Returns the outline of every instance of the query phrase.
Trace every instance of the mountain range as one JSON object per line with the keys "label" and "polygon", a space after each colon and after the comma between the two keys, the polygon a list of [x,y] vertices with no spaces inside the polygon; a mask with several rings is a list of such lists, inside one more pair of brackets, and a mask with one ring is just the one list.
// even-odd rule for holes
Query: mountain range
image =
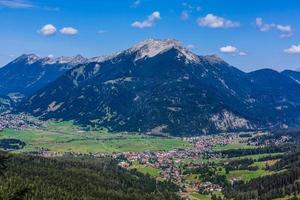
{"label": "mountain range", "polygon": [[41,88],[45,86],[56,79],[63,74],[68,70],[72,68],[78,64],[86,61],[86,59],[79,55],[74,57],[68,57],[50,58],[52,57],[41,58],[34,54],[30,54],[28,55],[23,55],[19,57],[10,63],[0,69],[0,95],[14,94],[17,93],[23,95],[28,95],[32,94]]}
{"label": "mountain range", "polygon": [[169,134],[177,136],[186,136],[231,131],[249,130],[264,128],[296,126],[300,121],[300,72],[287,70],[282,72],[278,72],[270,69],[264,69],[246,73],[230,65],[215,55],[205,56],[196,55],[184,47],[176,40],[157,40],[151,39],[142,42],[128,49],[109,56],[87,59],[80,56],[68,58],[40,58],[34,55],[24,55],[0,69],[0,94],[20,93],[26,96],[16,107],[17,112],[26,112],[44,119],[73,120],[80,124],[106,127],[114,131],[132,131],[155,134]]}

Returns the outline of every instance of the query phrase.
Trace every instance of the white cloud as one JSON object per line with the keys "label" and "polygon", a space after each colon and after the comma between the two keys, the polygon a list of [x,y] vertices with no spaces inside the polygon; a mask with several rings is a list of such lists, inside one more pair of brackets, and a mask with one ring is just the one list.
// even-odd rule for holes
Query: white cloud
{"label": "white cloud", "polygon": [[148,28],[152,27],[155,23],[157,21],[161,19],[160,12],[156,11],[154,12],[149,16],[148,17],[146,20],[142,21],[136,21],[131,24],[132,27],[141,28]]}
{"label": "white cloud", "polygon": [[269,31],[273,29],[275,29],[282,33],[281,34],[280,37],[291,37],[293,34],[293,30],[291,26],[292,25],[284,25],[273,23],[270,24],[264,23],[262,18],[256,18],[256,25],[260,31],[264,32]]}
{"label": "white cloud", "polygon": [[289,25],[277,25],[276,27],[278,31],[279,30],[281,32],[283,33],[279,36],[284,37],[291,37],[293,35],[293,31],[291,26]]}
{"label": "white cloud", "polygon": [[198,19],[198,21],[197,21],[199,26],[213,28],[232,28],[237,27],[241,24],[239,22],[235,22],[221,17],[216,16],[212,14],[207,14],[206,16]]}
{"label": "white cloud", "polygon": [[222,53],[230,54],[234,55],[245,56],[248,54],[245,52],[241,51],[236,47],[231,45],[227,45],[227,46],[222,47],[218,50]]}
{"label": "white cloud", "polygon": [[220,52],[225,53],[236,53],[238,49],[236,47],[229,45],[222,47],[218,50],[220,50]]}
{"label": "white cloud", "polygon": [[38,32],[44,36],[49,36],[54,35],[57,31],[56,27],[54,25],[50,24],[47,24],[43,26]]}
{"label": "white cloud", "polygon": [[34,8],[35,6],[31,3],[26,1],[18,0],[0,0],[0,7],[15,8],[21,9],[30,8]]}
{"label": "white cloud", "polygon": [[180,15],[181,20],[185,20],[184,21],[189,19],[189,15],[188,11],[185,10],[181,12],[181,17]]}
{"label": "white cloud", "polygon": [[300,54],[300,44],[298,45],[293,45],[289,48],[284,50],[285,53],[294,54]]}
{"label": "white cloud", "polygon": [[78,34],[79,31],[76,29],[72,27],[62,27],[64,28],[60,29],[60,33],[64,35],[74,35]]}
{"label": "white cloud", "polygon": [[277,25],[276,28],[281,31],[284,32],[291,32],[292,31],[292,27],[289,25],[286,26],[282,25]]}

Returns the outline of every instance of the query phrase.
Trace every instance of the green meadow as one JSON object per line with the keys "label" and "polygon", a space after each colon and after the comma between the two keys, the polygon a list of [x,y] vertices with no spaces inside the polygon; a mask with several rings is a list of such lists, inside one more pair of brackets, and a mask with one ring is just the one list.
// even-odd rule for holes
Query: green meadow
{"label": "green meadow", "polygon": [[88,153],[95,153],[99,152],[102,153],[125,152],[138,152],[152,150],[152,151],[169,150],[179,148],[185,148],[190,146],[190,144],[179,139],[173,138],[164,138],[132,133],[112,133],[105,129],[97,131],[85,131],[71,122],[49,122],[45,127],[39,128],[21,130],[7,129],[0,132],[0,139],[14,138],[25,142],[26,146],[19,152],[26,152],[35,151],[43,149],[46,149],[53,152],[65,152]]}
{"label": "green meadow", "polygon": [[138,163],[139,162],[134,162],[132,166],[131,165],[130,169],[135,169],[140,172],[144,174],[149,174],[150,176],[157,177],[160,175],[160,170],[150,166],[146,166]]}

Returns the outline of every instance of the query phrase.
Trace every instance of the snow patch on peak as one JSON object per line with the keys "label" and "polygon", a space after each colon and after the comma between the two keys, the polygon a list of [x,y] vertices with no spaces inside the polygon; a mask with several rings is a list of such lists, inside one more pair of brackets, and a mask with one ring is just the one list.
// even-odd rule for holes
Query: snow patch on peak
{"label": "snow patch on peak", "polygon": [[150,58],[154,57],[159,54],[163,53],[173,48],[177,49],[180,53],[181,54],[177,57],[185,57],[185,61],[189,63],[199,62],[199,57],[188,50],[186,48],[182,47],[179,41],[172,39],[160,40],[152,39],[148,39],[136,45],[128,50],[126,50],[130,53],[137,53],[135,60],[135,61],[146,58]]}
{"label": "snow patch on peak", "polygon": [[32,64],[40,59],[40,57],[35,54],[24,54],[22,55],[13,61],[12,63],[23,62],[25,62],[29,64]]}
{"label": "snow patch on peak", "polygon": [[121,52],[115,52],[117,53],[113,53],[112,55],[99,56],[95,57],[89,59],[88,62],[95,62],[99,63],[104,62],[108,60],[110,60],[118,56]]}
{"label": "snow patch on peak", "polygon": [[77,56],[65,57],[67,56],[56,57],[58,58],[51,57],[47,57],[43,59],[42,63],[45,64],[66,64],[74,66],[75,65],[85,63],[87,62],[87,59],[80,55],[75,55]]}

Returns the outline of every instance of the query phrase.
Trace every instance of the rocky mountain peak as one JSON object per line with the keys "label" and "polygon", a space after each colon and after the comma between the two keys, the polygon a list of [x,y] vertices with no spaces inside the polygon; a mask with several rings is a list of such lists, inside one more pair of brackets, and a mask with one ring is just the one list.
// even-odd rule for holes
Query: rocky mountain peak
{"label": "rocky mountain peak", "polygon": [[127,52],[132,53],[136,53],[136,56],[135,61],[140,60],[146,58],[151,58],[168,51],[172,49],[174,49],[178,50],[178,57],[184,57],[186,62],[191,63],[199,62],[199,57],[191,52],[187,49],[183,47],[179,41],[172,39],[166,39],[162,40],[158,39],[148,39],[138,44],[127,50]]}
{"label": "rocky mountain peak", "polygon": [[13,61],[11,62],[13,63],[24,62],[28,64],[31,64],[35,62],[41,58],[35,54],[24,54],[20,56]]}
{"label": "rocky mountain peak", "polygon": [[52,57],[47,57],[42,59],[42,63],[45,64],[62,64],[75,65],[87,62],[89,60],[80,55],[75,55],[77,56],[68,56]]}

